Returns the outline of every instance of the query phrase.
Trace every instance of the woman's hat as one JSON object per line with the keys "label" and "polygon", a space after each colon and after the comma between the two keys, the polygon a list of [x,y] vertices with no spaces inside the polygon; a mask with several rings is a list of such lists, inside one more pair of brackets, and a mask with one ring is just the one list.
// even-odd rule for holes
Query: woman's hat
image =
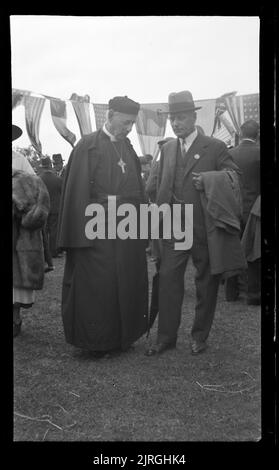
{"label": "woman's hat", "polygon": [[23,132],[21,128],[13,124],[12,125],[12,141],[16,140],[18,138],[22,135]]}
{"label": "woman's hat", "polygon": [[169,94],[168,101],[168,113],[172,114],[197,110],[202,108],[200,107],[196,107],[191,93],[190,91],[183,91],[175,93],[175,92]]}

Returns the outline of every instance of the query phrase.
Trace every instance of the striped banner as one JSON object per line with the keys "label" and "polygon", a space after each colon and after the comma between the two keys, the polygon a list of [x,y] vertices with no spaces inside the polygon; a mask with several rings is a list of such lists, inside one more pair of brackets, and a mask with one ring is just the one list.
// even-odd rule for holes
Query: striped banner
{"label": "striped banner", "polygon": [[25,120],[27,133],[34,148],[41,154],[42,152],[42,147],[41,143],[39,139],[39,133],[40,123],[41,117],[45,102],[45,98],[42,98],[30,96],[25,96],[24,100],[25,112]]}
{"label": "striped banner", "polygon": [[143,104],[140,108],[136,122],[136,128],[141,149],[143,155],[151,155],[155,160],[159,152],[158,141],[164,137],[166,128],[167,114],[158,112],[158,104]]}
{"label": "striped banner", "polygon": [[69,130],[66,125],[67,121],[67,112],[66,105],[65,101],[60,100],[56,99],[50,99],[50,109],[53,122],[55,127],[62,137],[69,143],[73,146],[76,140],[76,135]]}
{"label": "striped banner", "polygon": [[235,131],[233,126],[226,116],[224,115],[227,113],[223,113],[220,117],[220,121],[222,125],[223,124],[230,134],[232,136],[234,135]]}
{"label": "striped banner", "polygon": [[95,113],[96,128],[97,130],[103,127],[104,124],[106,120],[106,112],[108,109],[108,104],[94,104],[93,102],[94,115]]}
{"label": "striped banner", "polygon": [[90,111],[89,109],[90,105],[90,99],[88,95],[83,96],[85,97],[79,96],[75,93],[73,93],[70,99],[72,103],[77,119],[81,135],[82,136],[92,133],[92,128],[91,124]]}

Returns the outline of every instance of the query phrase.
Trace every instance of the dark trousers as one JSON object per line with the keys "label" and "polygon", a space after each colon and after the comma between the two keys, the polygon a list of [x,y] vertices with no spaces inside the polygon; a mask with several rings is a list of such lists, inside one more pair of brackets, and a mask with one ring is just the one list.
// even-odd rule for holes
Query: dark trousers
{"label": "dark trousers", "polygon": [[[226,301],[234,301],[238,299],[241,290],[242,291],[247,292],[248,284],[247,272],[243,270],[243,273],[227,278],[224,283],[225,297]],[[240,233],[239,235],[241,240],[245,227],[245,224],[243,220],[241,223]]]}
{"label": "dark trousers", "polygon": [[158,333],[157,342],[174,342],[176,341],[181,319],[181,312],[184,295],[184,277],[185,271],[190,254],[197,272],[195,277],[196,295],[195,317],[191,332],[192,338],[197,341],[205,341],[208,337],[213,321],[216,307],[220,275],[210,275],[209,255],[207,246],[195,244],[190,251],[174,250],[174,240],[162,240],[162,257],[160,269],[159,302],[159,312]]}
{"label": "dark trousers", "polygon": [[247,271],[242,271],[244,272],[238,275],[232,276],[225,280],[225,297],[227,301],[233,301],[237,300],[241,291],[247,293],[248,287],[248,276]]}
{"label": "dark trousers", "polygon": [[48,237],[49,243],[49,247],[52,257],[56,257],[59,252],[57,248],[57,235],[58,217],[58,213],[50,213],[48,216],[47,220],[46,229]]}

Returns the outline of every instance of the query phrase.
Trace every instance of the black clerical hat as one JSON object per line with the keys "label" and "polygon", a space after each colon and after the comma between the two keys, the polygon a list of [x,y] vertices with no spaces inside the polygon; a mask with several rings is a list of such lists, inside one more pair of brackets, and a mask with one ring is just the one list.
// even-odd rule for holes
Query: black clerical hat
{"label": "black clerical hat", "polygon": [[52,164],[51,160],[49,156],[45,156],[47,157],[42,157],[41,160],[41,167],[44,168],[52,168]]}
{"label": "black clerical hat", "polygon": [[111,99],[108,104],[109,105],[109,109],[114,109],[112,110],[127,114],[131,114],[135,115],[138,114],[140,108],[140,104],[130,99],[126,96],[122,97],[123,96],[118,96]]}

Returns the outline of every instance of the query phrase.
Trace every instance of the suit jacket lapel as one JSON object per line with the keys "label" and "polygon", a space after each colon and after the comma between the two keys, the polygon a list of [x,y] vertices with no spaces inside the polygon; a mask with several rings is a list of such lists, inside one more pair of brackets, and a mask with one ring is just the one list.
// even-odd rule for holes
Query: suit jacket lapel
{"label": "suit jacket lapel", "polygon": [[165,144],[162,150],[160,163],[159,170],[157,190],[157,196],[156,201],[159,206],[163,203],[168,203],[171,201],[175,176],[176,164],[176,158],[179,142],[178,138]]}
{"label": "suit jacket lapel", "polygon": [[185,166],[184,177],[185,178],[189,173],[192,169],[196,163],[198,163],[205,153],[205,147],[208,145],[203,140],[202,136],[199,133],[198,135],[193,143],[189,149],[187,153],[187,162]]}
{"label": "suit jacket lapel", "polygon": [[176,168],[176,157],[178,149],[178,147],[180,144],[179,138],[174,141],[172,141],[167,144],[166,149],[164,149],[164,169],[163,171],[164,173],[168,178],[170,182],[171,180],[172,186],[174,181]]}

